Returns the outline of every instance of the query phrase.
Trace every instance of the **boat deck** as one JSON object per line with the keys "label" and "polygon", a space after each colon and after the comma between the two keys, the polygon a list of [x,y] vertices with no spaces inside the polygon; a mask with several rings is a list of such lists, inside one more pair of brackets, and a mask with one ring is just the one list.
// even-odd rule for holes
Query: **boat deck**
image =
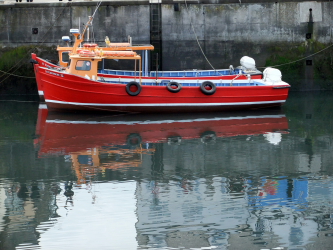
{"label": "boat deck", "polygon": [[[244,86],[267,86],[262,82],[256,81],[254,80],[250,82],[249,82],[245,80],[243,81],[236,81],[232,83],[229,81],[224,82],[226,83],[214,83],[216,87],[224,87],[231,86],[235,87]],[[171,83],[171,80],[163,80],[159,82],[151,82],[141,81],[141,85],[148,86],[167,86],[170,81]],[[200,87],[201,85],[201,81],[200,83],[194,82],[180,82],[183,87]],[[128,84],[128,81],[114,81],[106,80],[103,78],[99,81],[112,84],[124,84],[124,85]],[[139,79],[136,80],[139,82]]]}
{"label": "boat deck", "polygon": [[[231,86],[230,81],[227,83],[215,83],[216,87],[223,87],[232,86],[236,87],[243,86],[266,86],[266,85],[260,82],[234,82]],[[171,81],[163,81],[159,83],[158,84],[149,82],[143,82],[140,84],[147,86],[167,86],[167,84]],[[201,83],[182,83],[180,84],[184,87],[200,87],[201,85]]]}
{"label": "boat deck", "polygon": [[[240,69],[236,69],[232,71],[228,69],[224,69],[222,70],[195,70],[173,71],[161,71],[157,72],[157,76],[160,77],[197,77],[214,76],[238,75],[241,71]],[[139,76],[139,71],[132,71],[116,70],[102,69],[97,71],[99,72],[97,73],[104,74],[116,75],[125,76]],[[145,76],[152,77],[156,77],[156,71],[151,71]],[[258,71],[258,75],[262,73]]]}

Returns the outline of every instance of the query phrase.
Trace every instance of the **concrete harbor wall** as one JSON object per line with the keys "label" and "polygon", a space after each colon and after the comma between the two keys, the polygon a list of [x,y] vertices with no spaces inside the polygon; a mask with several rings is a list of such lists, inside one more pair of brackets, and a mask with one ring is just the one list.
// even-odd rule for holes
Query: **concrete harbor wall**
{"label": "concrete harbor wall", "polygon": [[[151,43],[156,47],[155,52],[151,53],[151,69],[155,69],[157,64],[159,70],[173,70],[227,68],[231,64],[238,67],[240,58],[245,55],[252,57],[256,60],[258,67],[272,66],[291,63],[281,67],[285,80],[289,80],[296,89],[316,89],[321,88],[332,89],[333,73],[332,67],[333,50],[330,46],[333,42],[333,3],[329,1],[312,2],[308,1],[271,2],[265,1],[240,0],[220,1],[152,1],[103,1],[96,14],[90,32],[90,39],[103,46],[106,35],[114,42],[124,42],[131,36],[134,44],[144,44]],[[32,2],[23,2],[5,1],[0,6],[0,46],[5,47],[15,47],[24,45],[51,46],[62,44],[61,37],[69,34],[69,29],[83,27],[89,15],[93,15],[98,1],[48,1],[36,0]],[[324,51],[313,56],[310,55],[322,50]],[[325,84],[320,81],[324,77]]]}

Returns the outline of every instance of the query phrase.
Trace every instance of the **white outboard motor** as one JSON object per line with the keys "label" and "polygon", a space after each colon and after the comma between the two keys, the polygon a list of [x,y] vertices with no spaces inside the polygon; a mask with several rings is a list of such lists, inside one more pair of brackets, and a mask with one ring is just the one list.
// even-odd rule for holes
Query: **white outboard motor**
{"label": "white outboard motor", "polygon": [[246,71],[256,71],[256,69],[255,60],[252,58],[247,56],[243,56],[240,60],[240,64],[241,64],[243,70]]}
{"label": "white outboard motor", "polygon": [[263,72],[263,80],[266,81],[270,81],[274,84],[278,83],[282,81],[282,74],[280,70],[273,68],[267,67]]}

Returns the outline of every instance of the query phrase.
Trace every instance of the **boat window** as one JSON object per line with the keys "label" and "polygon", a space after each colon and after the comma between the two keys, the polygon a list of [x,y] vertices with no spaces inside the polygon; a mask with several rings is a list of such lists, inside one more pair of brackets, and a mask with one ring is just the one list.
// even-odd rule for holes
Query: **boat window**
{"label": "boat window", "polygon": [[80,60],[78,61],[77,61],[75,69],[77,70],[88,71],[91,69],[91,63],[90,61],[86,61]]}
{"label": "boat window", "polygon": [[78,160],[79,164],[84,165],[88,165],[92,166],[93,164],[92,160],[92,156],[90,155],[78,155]]}
{"label": "boat window", "polygon": [[62,61],[65,62],[69,62],[70,58],[69,60],[69,52],[65,51],[67,52],[62,52]]}

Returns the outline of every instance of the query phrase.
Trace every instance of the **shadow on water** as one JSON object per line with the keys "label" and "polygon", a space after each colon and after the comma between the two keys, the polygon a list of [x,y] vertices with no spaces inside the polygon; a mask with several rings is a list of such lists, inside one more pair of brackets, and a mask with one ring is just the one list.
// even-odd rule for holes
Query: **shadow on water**
{"label": "shadow on water", "polygon": [[[333,92],[291,92],[290,97],[281,110],[268,110],[226,113],[168,115],[93,115],[57,113],[49,113],[44,106],[33,100],[1,101],[0,160],[1,165],[0,178],[1,191],[0,214],[0,249],[39,247],[43,249],[70,249],[74,245],[83,249],[91,248],[106,249],[157,249],[166,248],[245,249],[271,249],[276,247],[318,249],[328,249],[332,242],[333,163]],[[82,244],[82,238],[91,238],[91,243]]]}

